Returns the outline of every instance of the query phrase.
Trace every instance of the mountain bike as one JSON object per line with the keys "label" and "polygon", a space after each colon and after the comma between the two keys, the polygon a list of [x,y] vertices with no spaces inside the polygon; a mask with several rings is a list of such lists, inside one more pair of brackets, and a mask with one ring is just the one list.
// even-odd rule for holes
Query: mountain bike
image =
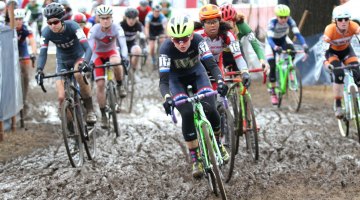
{"label": "mountain bike", "polygon": [[[71,69],[68,71],[61,72],[51,75],[43,76],[43,80],[44,79],[61,76],[64,81],[65,98],[61,105],[60,112],[61,124],[63,137],[66,150],[70,162],[73,167],[77,167],[82,166],[84,158],[83,152],[85,147],[86,154],[89,160],[94,159],[96,154],[96,133],[94,124],[86,124],[84,116],[84,111],[81,94],[80,93],[79,86],[74,78],[73,74],[81,72],[80,70],[75,70]],[[41,79],[40,84],[43,91],[46,93],[46,90]],[[85,83],[87,83],[85,76],[84,78]]]}
{"label": "mountain bike", "polygon": [[[360,107],[359,109],[360,103],[360,97],[358,87],[355,83],[352,70],[351,69],[359,68],[359,64],[350,64],[350,65],[339,67],[334,68],[333,70],[344,70],[345,74],[344,83],[344,89],[343,96],[342,107],[345,112],[344,118],[337,120],[341,136],[345,137],[349,136],[350,129],[353,129],[350,131],[357,133],[359,143],[360,141]],[[335,101],[334,103],[334,111],[336,108]],[[351,123],[354,123],[354,125],[350,126]]]}
{"label": "mountain bike", "polygon": [[[228,84],[229,88],[227,95],[229,102],[229,111],[232,118],[228,118],[228,132],[223,132],[224,143],[223,143],[230,154],[230,161],[228,165],[224,166],[222,170],[226,176],[225,182],[229,182],[232,176],[235,161],[235,157],[238,152],[240,136],[245,135],[245,141],[247,150],[250,154],[253,160],[256,161],[259,159],[258,132],[259,131],[257,125],[254,109],[253,107],[250,93],[247,89],[242,83],[242,79],[238,77],[242,73],[238,71],[231,71],[229,72],[225,72],[225,77],[224,81]],[[262,68],[250,69],[249,72],[261,72],[264,70]],[[264,74],[264,81],[266,81],[266,74]],[[233,120],[231,123],[231,119]]]}
{"label": "mountain bike", "polygon": [[[210,123],[207,119],[200,100],[206,97],[212,96],[217,94],[217,91],[214,91],[202,94],[193,94],[192,87],[187,86],[189,97],[175,102],[175,106],[178,106],[188,102],[192,103],[194,112],[194,119],[195,127],[199,144],[199,148],[201,157],[200,159],[204,167],[204,171],[203,172],[208,181],[210,187],[214,194],[218,195],[216,184],[218,185],[222,199],[227,199],[225,189],[223,184],[221,171],[219,169],[220,166],[225,165],[221,155],[220,150],[216,141],[214,133]],[[176,118],[172,108],[172,118],[175,124],[177,122]]]}
{"label": "mountain bike", "polygon": [[[127,96],[124,98],[120,98],[119,102],[120,110],[125,110],[125,112],[131,113],[132,111],[134,98],[135,84],[135,73],[137,66],[136,67],[130,66],[128,70],[127,68],[127,75],[124,76],[124,83],[125,89],[127,92]],[[142,65],[144,65],[146,60],[147,54],[142,53],[142,54],[135,55],[129,54],[130,60],[131,62],[132,57],[137,57],[141,58],[140,63]]]}
{"label": "mountain bike", "polygon": [[[106,111],[108,115],[107,117],[108,121],[108,124],[111,124],[112,121],[114,131],[116,135],[116,137],[119,137],[120,133],[119,126],[117,118],[117,114],[116,110],[117,110],[119,105],[117,104],[118,100],[117,101],[118,97],[116,87],[116,83],[114,79],[114,73],[112,69],[109,69],[112,67],[122,65],[123,67],[122,63],[118,63],[112,64],[110,62],[106,62],[106,63],[102,65],[96,66],[93,68],[103,68],[105,69],[106,91],[106,100],[107,104]],[[109,135],[110,133],[110,128],[109,130]]]}
{"label": "mountain bike", "polygon": [[293,63],[293,57],[290,55],[294,53],[300,53],[304,51],[298,51],[289,49],[281,51],[280,55],[277,56],[276,67],[276,86],[275,91],[278,98],[278,108],[280,108],[282,103],[283,97],[286,98],[289,109],[292,111],[298,112],[301,106],[302,96],[302,82],[300,73],[297,67]]}

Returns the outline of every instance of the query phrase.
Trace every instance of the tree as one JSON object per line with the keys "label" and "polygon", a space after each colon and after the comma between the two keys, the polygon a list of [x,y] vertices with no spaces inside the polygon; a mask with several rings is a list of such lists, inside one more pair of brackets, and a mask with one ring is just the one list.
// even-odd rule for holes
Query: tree
{"label": "tree", "polygon": [[306,19],[303,27],[301,32],[304,36],[308,36],[320,33],[322,33],[327,25],[331,23],[332,15],[332,11],[335,5],[338,5],[338,0],[290,0],[290,4],[289,6],[291,10],[291,15],[298,25],[300,21],[303,14],[305,10],[309,10],[309,14]]}

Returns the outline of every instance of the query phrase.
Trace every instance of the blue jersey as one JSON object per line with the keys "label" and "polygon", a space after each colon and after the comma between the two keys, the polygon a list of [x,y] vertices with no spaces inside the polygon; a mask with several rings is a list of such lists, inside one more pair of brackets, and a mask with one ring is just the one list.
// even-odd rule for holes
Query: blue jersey
{"label": "blue jersey", "polygon": [[50,41],[56,45],[56,57],[58,63],[65,63],[69,60],[73,60],[78,59],[83,57],[85,52],[85,61],[89,62],[92,54],[91,49],[89,45],[86,37],[83,31],[77,23],[71,20],[66,21],[62,22],[64,27],[63,31],[59,33],[53,33],[48,26],[44,28],[42,33],[41,40],[41,46],[38,65],[38,68],[42,70],[44,68],[46,60],[47,49]]}
{"label": "blue jersey", "polygon": [[149,31],[150,33],[155,32],[163,32],[164,30],[163,23],[164,25],[167,21],[167,19],[161,12],[159,16],[160,17],[155,18],[153,14],[153,12],[151,12],[147,14],[145,20],[145,24],[149,23],[150,27],[149,26]]}
{"label": "blue jersey", "polygon": [[279,23],[277,18],[275,18],[271,19],[268,25],[268,29],[267,34],[269,43],[273,49],[275,45],[282,46],[278,44],[284,44],[287,36],[291,27],[292,31],[302,45],[306,44],[305,41],[298,28],[295,21],[290,17],[288,17],[288,19],[286,23],[282,24]]}
{"label": "blue jersey", "polygon": [[16,29],[18,38],[18,43],[19,57],[22,58],[28,58],[29,56],[29,54],[26,39],[28,37],[33,37],[33,35],[31,29],[29,29],[29,27],[23,24],[21,28],[20,29]]}

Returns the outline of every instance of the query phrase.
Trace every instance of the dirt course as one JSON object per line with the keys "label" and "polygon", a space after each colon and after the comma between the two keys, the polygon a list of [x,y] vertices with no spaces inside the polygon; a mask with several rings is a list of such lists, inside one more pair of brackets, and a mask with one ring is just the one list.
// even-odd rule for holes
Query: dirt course
{"label": "dirt course", "polygon": [[[60,123],[55,112],[57,105],[56,95],[51,81],[46,81],[48,93],[44,94],[34,82],[29,93],[29,110],[25,130],[20,129],[15,133],[6,133],[4,142],[0,143],[0,199],[206,199],[220,199],[210,192],[206,179],[196,180],[191,177],[187,150],[183,142],[180,126],[172,123],[170,118],[165,115],[162,108],[156,72],[149,75],[139,72],[137,78],[136,106],[132,114],[119,114],[121,136],[117,138],[98,127],[97,158],[93,161],[86,160],[82,168],[72,168],[66,154],[61,135]],[[255,80],[251,87],[251,91],[260,130],[259,134],[260,158],[257,164],[253,162],[245,149],[245,142],[241,141],[240,153],[236,158],[234,175],[229,183],[224,185],[229,199],[360,199],[360,145],[356,136],[345,138],[340,136],[332,109],[331,88],[323,86],[305,87],[302,107],[299,113],[292,113],[285,109],[281,109],[271,106],[265,86]],[[51,72],[54,59],[50,58],[47,71]]]}

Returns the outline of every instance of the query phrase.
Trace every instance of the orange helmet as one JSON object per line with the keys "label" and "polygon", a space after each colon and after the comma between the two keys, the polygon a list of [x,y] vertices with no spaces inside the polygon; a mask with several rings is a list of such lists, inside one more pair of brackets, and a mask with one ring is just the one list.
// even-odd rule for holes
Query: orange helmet
{"label": "orange helmet", "polygon": [[208,4],[200,8],[200,12],[199,15],[200,21],[206,20],[209,19],[213,19],[217,18],[221,19],[221,11],[219,7],[215,5],[211,4]]}

